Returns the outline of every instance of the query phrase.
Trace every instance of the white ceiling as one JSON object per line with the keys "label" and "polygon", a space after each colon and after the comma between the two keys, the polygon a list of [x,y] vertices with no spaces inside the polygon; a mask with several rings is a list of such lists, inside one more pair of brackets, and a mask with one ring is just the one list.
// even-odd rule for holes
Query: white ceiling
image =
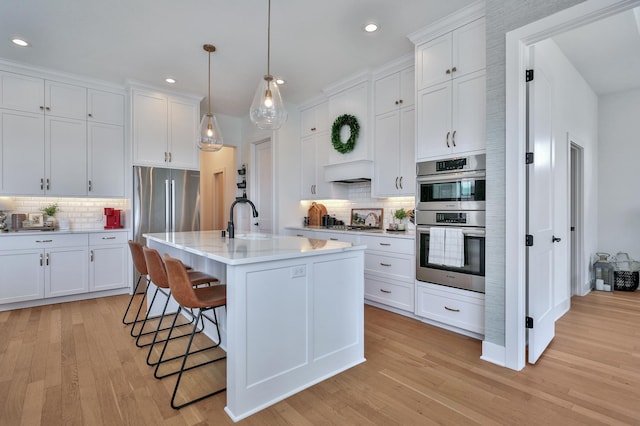
{"label": "white ceiling", "polygon": [[596,93],[600,95],[636,88],[640,88],[640,8],[636,8],[578,28],[554,37],[553,39]]}
{"label": "white ceiling", "polygon": [[[212,108],[214,112],[238,116],[246,115],[259,80],[266,72],[267,0],[0,0],[0,58],[123,84],[129,79],[162,87],[165,76],[172,76],[179,81],[171,88],[207,96],[207,53],[201,48],[204,43],[214,44],[218,49],[212,56]],[[272,0],[271,74],[287,79],[281,93],[286,102],[298,103],[317,95],[330,84],[367,68],[373,68],[413,51],[413,45],[405,36],[462,7],[471,4],[473,0]],[[17,48],[8,41],[12,35],[19,35],[31,42],[32,48]],[[364,33],[361,26],[372,19],[381,25],[381,30],[373,34]]]}

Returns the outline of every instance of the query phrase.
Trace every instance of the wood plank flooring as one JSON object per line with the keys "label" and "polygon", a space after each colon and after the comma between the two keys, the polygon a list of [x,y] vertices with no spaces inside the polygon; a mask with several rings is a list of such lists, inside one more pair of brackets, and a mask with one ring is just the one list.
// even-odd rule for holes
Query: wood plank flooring
{"label": "wood plank flooring", "polygon": [[[543,425],[640,425],[640,292],[593,292],[586,297],[573,297],[571,311],[558,321],[555,338],[538,363],[516,372],[480,360],[481,342],[368,306],[365,310],[365,350],[366,362],[289,398],[240,422],[247,425],[396,425]],[[226,393],[218,395],[177,411],[170,408],[169,402],[175,378],[154,380],[152,370],[145,362],[147,350],[137,348],[120,320],[129,296],[98,299],[4,312],[0,312],[0,425],[214,425],[234,424],[224,412]],[[224,378],[224,363],[193,370],[185,393],[220,385]]]}

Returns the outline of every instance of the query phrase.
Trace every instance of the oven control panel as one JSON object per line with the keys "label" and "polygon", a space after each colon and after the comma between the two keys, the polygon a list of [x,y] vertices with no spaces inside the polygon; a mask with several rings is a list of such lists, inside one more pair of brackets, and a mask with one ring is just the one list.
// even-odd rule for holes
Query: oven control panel
{"label": "oven control panel", "polygon": [[450,171],[463,170],[467,164],[467,158],[459,158],[455,159],[440,161],[436,161],[436,172],[446,171]]}
{"label": "oven control panel", "polygon": [[441,224],[439,223],[462,224],[467,224],[467,213],[453,212],[448,212],[446,213],[436,213],[436,223]]}

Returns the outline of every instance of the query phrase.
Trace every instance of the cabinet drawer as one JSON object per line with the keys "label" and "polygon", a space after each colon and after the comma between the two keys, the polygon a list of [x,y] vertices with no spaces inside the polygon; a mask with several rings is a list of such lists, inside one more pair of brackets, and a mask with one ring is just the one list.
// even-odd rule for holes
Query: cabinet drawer
{"label": "cabinet drawer", "polygon": [[346,242],[349,242],[354,244],[358,242],[358,236],[354,234],[330,232],[321,231],[317,233],[316,238],[324,239],[328,240]]}
{"label": "cabinet drawer", "polygon": [[61,247],[86,246],[88,241],[87,234],[55,234],[53,232],[43,232],[38,234],[2,236],[0,239],[0,250],[23,249],[38,248]]}
{"label": "cabinet drawer", "polygon": [[442,291],[428,287],[418,285],[416,305],[416,314],[420,316],[463,329],[477,333],[484,334],[484,295],[478,293],[468,292],[463,290],[447,289],[452,291]]}
{"label": "cabinet drawer", "polygon": [[89,234],[89,245],[94,246],[94,245],[117,244],[125,244],[128,240],[127,236],[127,232],[101,232],[99,233],[93,233]]}
{"label": "cabinet drawer", "polygon": [[367,252],[365,255],[365,272],[378,273],[386,274],[395,277],[413,282],[415,270],[413,260],[413,256],[394,256],[382,254],[378,254]]}
{"label": "cabinet drawer", "polygon": [[403,283],[399,282],[392,282],[365,275],[365,297],[366,299],[401,309],[413,312],[414,308],[414,284]]}
{"label": "cabinet drawer", "polygon": [[379,236],[363,235],[359,238],[361,243],[367,245],[367,249],[370,250],[383,251],[393,253],[400,253],[413,255],[415,252],[415,240],[413,239],[398,238]]}

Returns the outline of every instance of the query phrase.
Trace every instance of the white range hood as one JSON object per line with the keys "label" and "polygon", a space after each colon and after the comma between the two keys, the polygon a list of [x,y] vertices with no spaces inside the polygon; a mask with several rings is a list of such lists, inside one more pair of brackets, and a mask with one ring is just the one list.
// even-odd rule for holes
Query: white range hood
{"label": "white range hood", "polygon": [[346,183],[354,183],[371,181],[373,174],[373,161],[367,160],[360,160],[343,163],[333,164],[324,166],[324,173],[325,181],[329,182]]}

